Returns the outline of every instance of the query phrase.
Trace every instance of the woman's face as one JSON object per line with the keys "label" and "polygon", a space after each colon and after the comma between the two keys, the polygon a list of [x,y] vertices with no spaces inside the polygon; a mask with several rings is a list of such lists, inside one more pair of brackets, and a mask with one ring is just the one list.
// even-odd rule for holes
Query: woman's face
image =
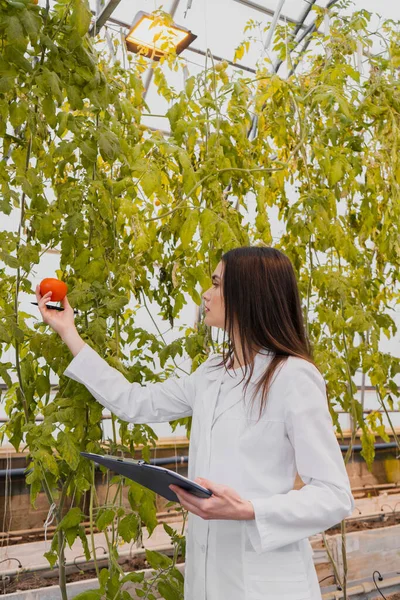
{"label": "woman's face", "polygon": [[217,266],[212,276],[212,287],[210,288],[203,294],[205,315],[204,319],[205,325],[224,328],[225,310],[223,295],[222,281],[223,277],[223,270],[224,270],[222,261],[220,261]]}

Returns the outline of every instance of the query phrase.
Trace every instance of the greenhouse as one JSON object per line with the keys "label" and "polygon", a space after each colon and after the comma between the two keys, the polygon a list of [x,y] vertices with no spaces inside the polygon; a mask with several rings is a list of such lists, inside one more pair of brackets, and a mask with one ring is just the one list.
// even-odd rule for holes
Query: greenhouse
{"label": "greenhouse", "polygon": [[177,0],[2,0],[0,10],[0,519],[0,597],[19,600],[333,600],[400,599],[400,87],[400,3],[391,0]]}

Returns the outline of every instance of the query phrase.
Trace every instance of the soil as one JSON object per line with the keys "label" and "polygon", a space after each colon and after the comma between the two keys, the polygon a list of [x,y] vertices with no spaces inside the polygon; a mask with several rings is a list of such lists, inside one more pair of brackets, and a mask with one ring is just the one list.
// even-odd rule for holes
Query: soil
{"label": "soil", "polygon": [[[22,591],[47,587],[59,584],[58,577],[58,571],[53,575],[48,575],[44,576],[41,572],[23,573],[14,577],[7,583],[3,582],[0,585],[0,596],[6,594],[18,591]],[[130,572],[150,568],[150,566],[145,558],[139,557],[137,558],[127,559],[119,563],[124,572]],[[77,566],[77,571],[66,575],[67,583],[97,578],[95,569],[82,570]],[[177,563],[183,563],[183,557],[178,557]]]}
{"label": "soil", "polygon": [[[357,531],[361,531],[386,527],[400,524],[400,514],[387,514],[382,513],[382,518],[369,519],[353,521],[346,521],[346,533]],[[330,535],[336,534],[341,532],[340,526],[336,526],[326,530],[326,533]],[[398,599],[400,600],[400,594]]]}

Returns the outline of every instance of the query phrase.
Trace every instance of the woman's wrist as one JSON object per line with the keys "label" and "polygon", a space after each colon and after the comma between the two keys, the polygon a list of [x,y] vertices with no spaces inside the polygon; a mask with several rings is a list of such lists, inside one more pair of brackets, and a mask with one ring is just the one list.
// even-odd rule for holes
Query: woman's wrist
{"label": "woman's wrist", "polygon": [[81,351],[85,344],[85,343],[79,334],[75,327],[68,329],[65,333],[61,335],[61,338],[66,345],[67,345],[74,357]]}
{"label": "woman's wrist", "polygon": [[249,500],[244,500],[242,512],[242,520],[254,520],[255,518],[255,513],[253,505],[251,501]]}

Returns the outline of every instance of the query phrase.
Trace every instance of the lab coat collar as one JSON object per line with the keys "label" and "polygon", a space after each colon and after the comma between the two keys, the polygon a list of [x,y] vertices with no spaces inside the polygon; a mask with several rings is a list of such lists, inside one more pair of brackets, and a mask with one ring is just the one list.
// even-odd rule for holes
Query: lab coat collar
{"label": "lab coat collar", "polygon": [[[225,366],[222,366],[217,369],[215,365],[222,361],[222,354],[215,354],[208,359],[208,363],[205,369],[205,375],[208,379],[213,380],[217,380],[222,374],[225,370]],[[266,369],[265,368],[265,360],[262,358],[266,355],[272,355],[273,351],[263,348],[256,354],[254,361],[254,374],[262,368]]]}
{"label": "lab coat collar", "polygon": [[[225,371],[223,366],[218,369],[211,371],[208,376],[217,382],[213,386],[212,392],[203,397],[203,402],[205,406],[206,418],[206,431],[211,429],[219,417],[225,412],[231,408],[236,404],[243,401],[242,394],[231,393],[224,401],[223,405],[217,407],[216,405],[219,391]],[[273,353],[267,349],[263,349],[256,354],[254,361],[254,369],[251,383],[257,382],[261,374],[266,368],[267,356],[272,357]],[[221,359],[223,355],[216,355],[213,358],[213,365],[218,363]],[[242,379],[242,375],[239,371],[239,378]],[[249,385],[249,390],[252,390],[253,386]]]}

